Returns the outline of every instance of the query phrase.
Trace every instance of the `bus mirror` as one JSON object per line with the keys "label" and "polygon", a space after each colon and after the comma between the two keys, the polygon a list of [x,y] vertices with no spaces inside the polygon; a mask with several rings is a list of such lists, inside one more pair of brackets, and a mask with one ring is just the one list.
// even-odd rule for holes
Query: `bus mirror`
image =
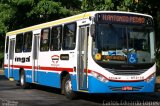
{"label": "bus mirror", "polygon": [[95,24],[92,24],[91,27],[91,36],[94,37],[95,37]]}

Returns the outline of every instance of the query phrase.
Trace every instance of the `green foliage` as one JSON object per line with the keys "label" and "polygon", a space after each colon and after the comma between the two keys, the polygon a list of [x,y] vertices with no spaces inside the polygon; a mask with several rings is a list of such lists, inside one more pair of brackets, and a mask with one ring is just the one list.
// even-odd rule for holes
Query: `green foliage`
{"label": "green foliage", "polygon": [[13,8],[11,8],[11,6],[7,4],[4,4],[0,3],[0,11],[1,9],[0,14],[0,18],[1,16],[0,21],[0,34],[6,33],[9,28],[7,24],[8,24],[13,16],[14,16],[15,12]]}
{"label": "green foliage", "polygon": [[0,64],[3,59],[4,43],[4,36],[6,32],[34,25],[42,23],[42,22],[53,21],[53,20],[65,17],[75,14],[79,13],[82,11],[80,10],[81,4],[81,0],[73,0],[69,1],[65,0],[0,0],[0,41],[1,39],[0,46],[0,51],[2,51],[0,54]]}
{"label": "green foliage", "polygon": [[2,52],[0,52],[0,60],[2,60],[4,56],[4,53]]}
{"label": "green foliage", "polygon": [[8,4],[5,3],[7,2],[6,0],[4,4],[2,0],[0,3],[0,42],[1,40],[0,45],[0,68],[3,60],[4,54],[3,55],[4,47],[4,40],[5,42],[4,38],[5,34],[9,29],[9,25],[8,25],[12,19],[13,15],[14,17],[15,12],[14,8],[13,8]]}
{"label": "green foliage", "polygon": [[62,7],[61,3],[60,2],[56,2],[48,0],[42,0],[39,2],[35,5],[34,5],[33,9],[29,12],[27,14],[28,17],[32,17],[36,16],[36,18],[39,18],[43,20],[43,21],[47,21],[51,20],[52,17],[52,20],[57,19],[61,17],[64,17],[70,13],[71,12],[67,9]]}
{"label": "green foliage", "polygon": [[98,11],[103,10],[112,10],[114,7],[114,2],[113,4],[112,0],[83,0],[82,2],[82,6],[81,7],[83,11],[87,11],[100,10]]}
{"label": "green foliage", "polygon": [[117,6],[117,10],[124,11],[130,11],[131,8],[133,4],[133,0],[121,0],[121,2],[119,6]]}
{"label": "green foliage", "polygon": [[0,52],[0,68],[2,68],[3,61],[4,57],[4,53],[2,52]]}
{"label": "green foliage", "polygon": [[[2,33],[6,32],[8,28],[5,26],[4,21],[3,23],[0,19],[0,33]],[[0,36],[2,36],[1,34]]]}
{"label": "green foliage", "polygon": [[23,6],[29,5],[33,5],[35,0],[12,0],[11,2],[16,5],[25,5]]}

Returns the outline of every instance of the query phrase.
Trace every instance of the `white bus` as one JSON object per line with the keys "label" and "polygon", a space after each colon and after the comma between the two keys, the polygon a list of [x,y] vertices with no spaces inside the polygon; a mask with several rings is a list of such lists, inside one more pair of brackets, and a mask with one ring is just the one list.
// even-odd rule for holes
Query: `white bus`
{"label": "white bus", "polygon": [[129,12],[111,11],[92,11],[73,16],[66,18],[53,21],[17,30],[9,32],[6,35],[4,66],[4,72],[6,77],[11,80],[19,81],[22,88],[27,88],[31,83],[54,87],[57,88],[61,88],[63,94],[64,94],[70,99],[75,99],[77,92],[96,93],[101,93],[105,94],[110,93],[122,93],[145,92],[154,92],[156,66],[155,61],[155,47],[153,21],[152,17],[149,15]]}

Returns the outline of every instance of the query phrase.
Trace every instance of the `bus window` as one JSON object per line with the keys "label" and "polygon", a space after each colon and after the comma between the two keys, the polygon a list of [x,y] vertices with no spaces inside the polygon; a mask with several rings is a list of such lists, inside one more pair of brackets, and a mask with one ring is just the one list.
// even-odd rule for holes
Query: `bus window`
{"label": "bus window", "polygon": [[6,44],[6,53],[8,53],[8,49],[9,37],[7,35]]}
{"label": "bus window", "polygon": [[48,51],[49,49],[49,38],[50,32],[50,28],[44,28],[46,29],[42,29],[41,34],[40,48],[40,51]]}
{"label": "bus window", "polygon": [[22,46],[23,42],[23,33],[19,34],[17,34],[16,37],[16,45],[15,52],[17,53],[21,53],[22,51],[23,44]]}
{"label": "bus window", "polygon": [[50,50],[53,51],[57,51],[61,49],[61,45],[62,31],[62,26],[58,26],[56,27],[52,27],[51,36]]}
{"label": "bus window", "polygon": [[76,40],[76,23],[70,23],[72,24],[68,24],[64,25],[64,30],[63,43],[63,49],[66,50],[73,50],[75,48]]}
{"label": "bus window", "polygon": [[31,52],[32,44],[32,32],[26,32],[24,35],[23,49],[23,52]]}

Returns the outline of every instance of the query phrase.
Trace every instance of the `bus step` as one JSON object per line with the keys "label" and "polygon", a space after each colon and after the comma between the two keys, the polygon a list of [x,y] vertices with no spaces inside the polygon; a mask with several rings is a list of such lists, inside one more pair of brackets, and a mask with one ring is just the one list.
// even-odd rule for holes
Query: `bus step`
{"label": "bus step", "polygon": [[14,78],[9,78],[10,81],[14,81]]}
{"label": "bus step", "polygon": [[85,90],[78,90],[78,91],[87,93],[89,91]]}

